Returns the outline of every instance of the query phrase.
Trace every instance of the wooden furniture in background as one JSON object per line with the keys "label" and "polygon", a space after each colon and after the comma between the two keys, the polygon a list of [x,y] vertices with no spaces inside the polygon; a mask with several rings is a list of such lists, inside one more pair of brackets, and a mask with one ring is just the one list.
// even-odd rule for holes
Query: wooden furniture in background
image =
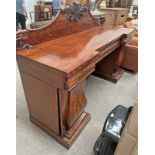
{"label": "wooden furniture in background", "polygon": [[[74,2],[75,2],[75,0],[61,0],[63,1],[63,5],[64,3],[67,7],[68,6]],[[77,0],[77,2],[78,2],[83,5],[87,5],[88,7],[89,1],[90,0]]]}
{"label": "wooden furniture in background", "polygon": [[[35,18],[35,22],[38,22],[51,19],[52,15],[52,5],[35,5],[34,8],[35,12],[34,10]],[[49,11],[44,11],[46,9]]]}
{"label": "wooden furniture in background", "polygon": [[[132,40],[122,48],[122,50],[124,53],[124,59],[121,65],[121,67],[125,69],[134,73],[137,73],[138,69],[138,31],[134,31]],[[129,28],[130,28],[134,29],[134,25],[132,21],[127,21],[129,22],[124,23],[124,27]]]}
{"label": "wooden furniture in background", "polygon": [[126,0],[126,7],[129,8],[133,5],[133,0]]}
{"label": "wooden furniture in background", "polygon": [[133,37],[138,37],[138,20],[131,20],[133,21],[128,21],[123,24],[123,27],[133,29],[135,30],[133,34]]}
{"label": "wooden furniture in background", "polygon": [[124,46],[122,50],[124,51],[124,60],[122,64],[121,65],[123,69],[133,72],[133,73],[137,73],[138,69],[138,46],[132,45],[133,44],[128,44]]}
{"label": "wooden furniture in background", "polygon": [[106,4],[108,8],[116,8],[114,7],[121,8],[130,8],[133,3],[133,0],[106,0]]}
{"label": "wooden furniture in background", "polygon": [[22,33],[25,38],[24,42],[34,46],[30,49],[18,49],[17,54],[17,61],[27,102],[30,115],[30,120],[53,137],[67,148],[69,148],[73,143],[90,119],[90,114],[84,111],[87,102],[85,94],[85,89],[86,79],[95,69],[97,63],[101,61],[104,63],[99,64],[100,68],[97,72],[113,80],[120,76],[119,74],[120,68],[119,64],[121,60],[121,55],[120,50],[129,39],[130,41],[133,30],[124,28],[114,28],[105,21],[104,26],[100,24],[102,18],[108,16],[108,14],[104,14],[95,19],[94,19],[87,10],[83,15],[83,16],[75,21],[69,21],[66,14],[58,14],[55,20],[47,26],[41,29]]}
{"label": "wooden furniture in background", "polygon": [[115,26],[123,24],[125,22],[126,22],[127,17],[128,13],[128,8],[105,8],[100,11],[107,12],[112,12],[115,16],[115,20],[114,18],[115,22]]}
{"label": "wooden furniture in background", "polygon": [[132,16],[127,16],[127,21],[131,21],[136,19],[136,17]]}
{"label": "wooden furniture in background", "polygon": [[101,13],[93,16],[96,16],[94,17],[88,12],[84,14],[83,13],[83,18],[79,20],[77,21],[79,22],[70,22],[68,19],[67,21],[68,15],[64,14],[58,13],[54,19],[50,21],[47,25],[39,29],[29,29],[25,32],[23,33],[24,37],[26,43],[34,46],[51,40],[60,38],[60,37],[69,35],[84,31],[95,27],[100,25],[98,17],[103,16],[106,20],[104,24],[104,28],[107,29],[111,29],[114,25],[114,17],[112,13]]}

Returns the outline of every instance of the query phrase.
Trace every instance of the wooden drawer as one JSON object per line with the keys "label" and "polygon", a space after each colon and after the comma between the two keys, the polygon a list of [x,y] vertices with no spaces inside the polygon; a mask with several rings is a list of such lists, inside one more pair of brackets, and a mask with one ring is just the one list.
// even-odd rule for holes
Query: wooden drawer
{"label": "wooden drawer", "polygon": [[65,85],[64,87],[65,76],[66,75],[64,75],[60,72],[54,69],[42,64],[31,60],[32,59],[25,58],[21,56],[18,56],[17,54],[17,61],[18,63],[19,71],[27,74],[40,80],[52,85],[53,86],[57,88],[64,89]]}
{"label": "wooden drawer", "polygon": [[118,40],[110,44],[106,47],[103,47],[97,50],[98,51],[100,52],[100,55],[96,61],[97,62],[98,62],[109,54],[113,51],[120,46],[120,40]]}
{"label": "wooden drawer", "polygon": [[89,65],[82,69],[80,70],[82,71],[80,71],[76,74],[69,78],[66,82],[66,87],[67,89],[71,89],[79,83],[88,76],[95,70],[95,63],[93,63]]}

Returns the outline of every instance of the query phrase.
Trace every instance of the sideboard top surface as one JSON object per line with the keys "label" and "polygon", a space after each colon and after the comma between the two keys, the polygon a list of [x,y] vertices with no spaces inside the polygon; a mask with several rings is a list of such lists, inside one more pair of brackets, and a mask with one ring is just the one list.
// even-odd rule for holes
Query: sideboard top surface
{"label": "sideboard top surface", "polygon": [[17,54],[18,55],[22,56],[37,62],[48,66],[68,74],[75,70],[82,65],[89,62],[94,60],[99,54],[98,49],[102,47],[106,46],[112,42],[113,41],[118,39],[124,34],[129,34],[133,32],[133,30],[131,29],[116,27],[110,30],[106,30],[106,29],[100,27],[96,27],[82,32],[67,36],[47,42],[37,45],[30,49],[22,51],[18,51]]}

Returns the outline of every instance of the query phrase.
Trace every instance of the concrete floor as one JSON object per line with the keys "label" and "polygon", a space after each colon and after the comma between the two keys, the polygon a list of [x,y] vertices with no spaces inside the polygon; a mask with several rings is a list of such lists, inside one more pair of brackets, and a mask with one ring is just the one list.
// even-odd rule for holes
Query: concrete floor
{"label": "concrete floor", "polygon": [[66,149],[47,134],[34,125],[29,121],[29,116],[27,107],[21,82],[19,73],[17,68],[17,120],[16,124],[17,136],[17,155],[93,155],[93,147],[96,140],[102,130],[104,122],[109,112],[115,107],[120,104],[128,107],[134,103],[137,99],[138,94],[137,85],[138,87],[137,80],[137,75],[133,75],[125,72],[120,81],[116,84],[107,81],[94,76],[90,76],[87,80],[86,93],[88,103],[86,109],[91,115],[91,121],[87,125],[75,142],[72,147],[68,150]]}

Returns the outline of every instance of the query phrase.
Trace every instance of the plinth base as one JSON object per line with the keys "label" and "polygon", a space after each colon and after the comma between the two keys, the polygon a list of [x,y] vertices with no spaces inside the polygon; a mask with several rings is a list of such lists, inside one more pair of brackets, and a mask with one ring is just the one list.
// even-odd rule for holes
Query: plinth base
{"label": "plinth base", "polygon": [[77,138],[86,125],[89,121],[91,117],[89,113],[85,112],[84,111],[72,127],[64,136],[55,134],[54,132],[47,127],[42,123],[37,120],[31,116],[30,117],[31,122],[32,122],[40,128],[46,132],[50,135],[56,140],[60,143],[65,147],[66,147],[68,150]]}
{"label": "plinth base", "polygon": [[94,73],[92,74],[96,76],[104,79],[112,82],[117,83],[117,82],[121,77],[123,74],[124,70],[120,68],[115,72],[115,73],[111,75],[106,74],[99,72],[101,73],[94,71],[96,72],[92,72]]}

